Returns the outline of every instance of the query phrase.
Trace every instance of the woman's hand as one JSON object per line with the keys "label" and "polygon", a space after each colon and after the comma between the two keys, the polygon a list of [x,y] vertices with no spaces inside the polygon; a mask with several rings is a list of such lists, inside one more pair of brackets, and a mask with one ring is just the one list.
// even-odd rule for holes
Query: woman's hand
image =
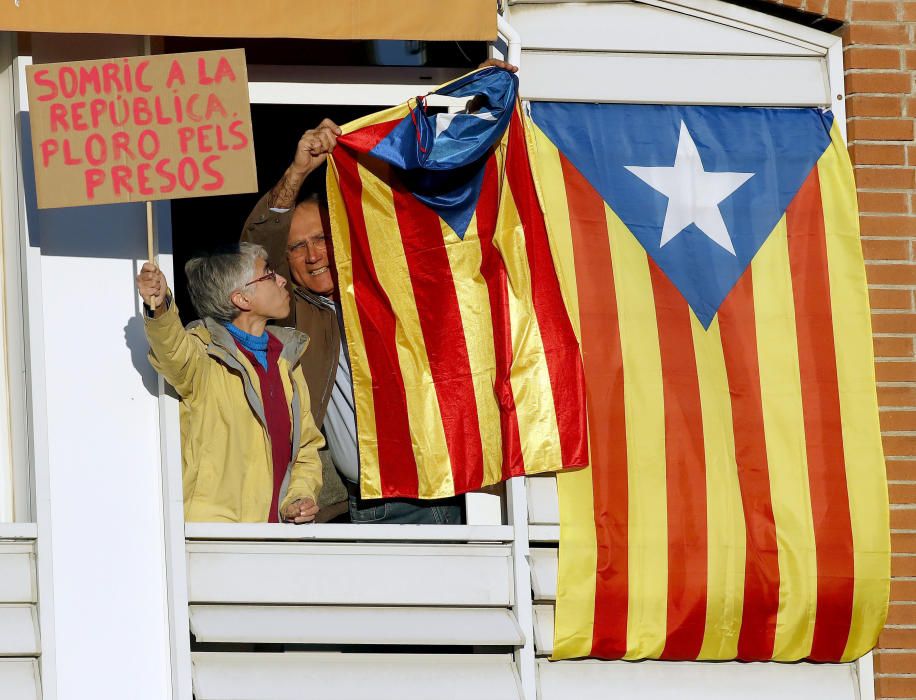
{"label": "woman's hand", "polygon": [[298,524],[313,523],[319,511],[318,505],[310,498],[303,498],[295,501],[288,505],[282,513],[284,521]]}
{"label": "woman's hand", "polygon": [[162,312],[168,288],[165,277],[159,268],[154,264],[146,261],[136,279],[137,288],[140,295],[149,306],[155,305],[157,317]]}

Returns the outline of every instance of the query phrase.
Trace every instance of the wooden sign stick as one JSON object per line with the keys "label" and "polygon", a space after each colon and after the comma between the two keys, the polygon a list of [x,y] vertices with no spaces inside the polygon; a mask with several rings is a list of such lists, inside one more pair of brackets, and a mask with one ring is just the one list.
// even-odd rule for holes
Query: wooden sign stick
{"label": "wooden sign stick", "polygon": [[[152,202],[147,200],[146,205],[147,235],[147,239],[148,259],[152,264],[156,265],[154,254],[153,231],[153,215]],[[156,306],[155,298],[151,296],[148,303],[151,310],[155,312]]]}

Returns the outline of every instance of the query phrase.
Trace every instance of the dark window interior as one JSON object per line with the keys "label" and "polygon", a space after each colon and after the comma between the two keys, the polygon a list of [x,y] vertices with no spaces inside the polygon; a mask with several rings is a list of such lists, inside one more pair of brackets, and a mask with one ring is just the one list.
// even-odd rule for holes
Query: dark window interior
{"label": "dark window interior", "polygon": [[[197,317],[187,294],[183,267],[188,258],[201,251],[238,241],[245,220],[260,196],[277,182],[292,158],[298,139],[305,130],[314,127],[325,117],[342,124],[391,105],[349,107],[302,105],[270,105],[256,104],[251,107],[259,193],[202,198],[179,199],[171,201],[176,301],[186,324]],[[158,49],[167,53],[238,48],[245,48],[248,65],[373,66],[423,66],[472,69],[487,57],[486,42],[395,42],[177,37],[164,37]],[[316,191],[324,186],[324,168],[311,175],[302,191]]]}
{"label": "dark window interior", "polygon": [[[238,241],[246,218],[262,194],[272,188],[280,178],[292,159],[297,142],[304,131],[315,126],[325,117],[342,124],[383,108],[372,106],[330,107],[307,105],[257,105],[252,105],[252,120],[259,192],[249,194],[172,200],[171,207],[175,276],[175,297],[183,320],[186,324],[197,317],[186,291],[186,282],[183,271],[185,262],[196,253]],[[324,188],[325,169],[321,168],[312,174],[304,186],[303,191],[316,191]]]}
{"label": "dark window interior", "polygon": [[[164,37],[162,47],[164,53],[244,48],[249,65],[316,65],[323,66],[346,65],[418,65],[448,68],[475,67],[487,57],[487,42],[458,42],[454,41],[432,42],[421,41],[403,42],[389,42],[337,40],[265,39],[178,37]],[[398,44],[403,46],[401,52],[394,50]]]}
{"label": "dark window interior", "polygon": [[843,26],[843,22],[813,12],[809,12],[766,0],[726,0],[730,3],[806,26],[814,28],[824,32],[833,33]]}

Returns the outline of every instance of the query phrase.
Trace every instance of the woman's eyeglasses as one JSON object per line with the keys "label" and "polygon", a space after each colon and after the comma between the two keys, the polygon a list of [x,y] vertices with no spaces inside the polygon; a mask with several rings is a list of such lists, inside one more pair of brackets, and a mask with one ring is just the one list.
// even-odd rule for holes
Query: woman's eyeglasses
{"label": "woman's eyeglasses", "polygon": [[276,272],[269,268],[265,268],[268,270],[264,275],[253,280],[242,286],[248,286],[256,284],[263,281],[270,280],[275,280],[277,276]]}

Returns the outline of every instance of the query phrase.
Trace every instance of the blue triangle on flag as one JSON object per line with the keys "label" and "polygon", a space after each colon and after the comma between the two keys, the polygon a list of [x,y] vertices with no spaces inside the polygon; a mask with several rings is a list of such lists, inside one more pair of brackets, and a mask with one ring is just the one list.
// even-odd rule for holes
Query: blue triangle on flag
{"label": "blue triangle on flag", "polygon": [[610,206],[687,301],[702,325],[708,329],[719,307],[771,233],[829,143],[833,114],[816,109],[796,109],[559,103],[536,102],[531,105],[531,118]]}

